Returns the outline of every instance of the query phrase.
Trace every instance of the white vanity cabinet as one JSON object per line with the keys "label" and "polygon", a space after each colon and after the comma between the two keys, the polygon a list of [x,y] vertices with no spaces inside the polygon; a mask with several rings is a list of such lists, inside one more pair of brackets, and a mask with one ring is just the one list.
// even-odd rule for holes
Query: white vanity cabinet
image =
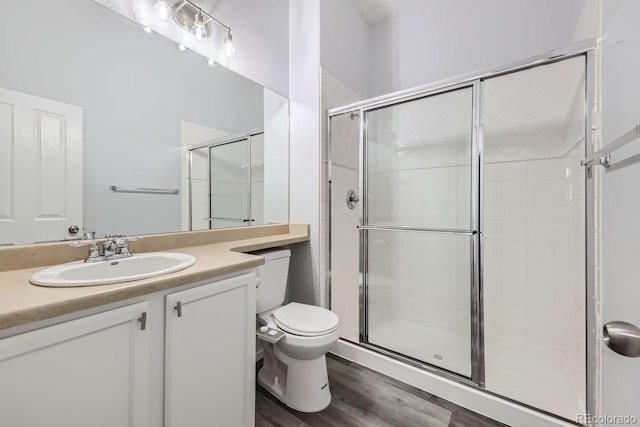
{"label": "white vanity cabinet", "polygon": [[166,296],[165,331],[165,427],[184,427],[215,426],[234,427],[254,425],[255,399],[255,275],[251,273],[173,293]]}
{"label": "white vanity cabinet", "polygon": [[0,340],[0,425],[10,427],[56,426],[75,427],[106,427],[123,426],[142,427],[148,425],[149,407],[149,368],[150,344],[148,331],[143,329],[149,307],[148,301],[130,305],[6,338]]}
{"label": "white vanity cabinet", "polygon": [[59,319],[47,319],[38,324],[20,326],[15,330],[0,331],[0,427],[147,427],[254,426],[255,377],[255,272],[234,275],[195,283],[93,308]]}

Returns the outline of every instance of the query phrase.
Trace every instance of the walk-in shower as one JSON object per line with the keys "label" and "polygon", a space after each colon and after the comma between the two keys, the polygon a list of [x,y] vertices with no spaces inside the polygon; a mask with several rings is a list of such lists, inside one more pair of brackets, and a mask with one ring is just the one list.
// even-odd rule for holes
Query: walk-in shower
{"label": "walk-in shower", "polygon": [[588,52],[537,62],[436,87],[365,101],[329,111],[328,136],[330,215],[330,303],[342,322],[342,339],[520,403],[568,419],[586,411],[586,175],[580,163],[586,152]]}

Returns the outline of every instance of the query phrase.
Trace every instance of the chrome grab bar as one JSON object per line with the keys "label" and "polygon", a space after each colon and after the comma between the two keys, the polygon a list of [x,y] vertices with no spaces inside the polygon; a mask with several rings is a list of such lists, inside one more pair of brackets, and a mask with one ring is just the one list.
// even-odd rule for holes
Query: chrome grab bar
{"label": "chrome grab bar", "polygon": [[177,188],[166,188],[150,187],[128,186],[114,185],[110,185],[109,189],[115,192],[143,193],[166,194],[179,194],[180,190]]}
{"label": "chrome grab bar", "polygon": [[619,354],[629,357],[640,357],[640,328],[630,323],[621,321],[613,321],[605,324],[603,328],[603,338],[604,342],[610,349]]}
{"label": "chrome grab bar", "polygon": [[611,163],[611,153],[626,145],[640,137],[640,123],[632,129],[619,137],[599,150],[593,153],[580,162],[582,166],[600,165],[605,167],[609,167]]}
{"label": "chrome grab bar", "polygon": [[209,217],[203,219],[208,221],[219,220],[238,221],[247,222],[253,222],[256,220],[254,219],[232,218],[226,217],[225,217]]}

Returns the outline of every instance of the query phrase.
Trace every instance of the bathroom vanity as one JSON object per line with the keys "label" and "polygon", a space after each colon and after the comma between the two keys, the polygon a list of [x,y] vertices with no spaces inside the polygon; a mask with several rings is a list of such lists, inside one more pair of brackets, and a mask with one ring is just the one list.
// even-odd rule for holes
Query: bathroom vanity
{"label": "bathroom vanity", "polygon": [[[0,424],[15,426],[49,425],[82,426],[155,426],[254,425],[255,367],[255,267],[264,263],[263,258],[239,252],[266,248],[308,240],[308,227],[283,225],[239,229],[234,238],[233,230],[181,233],[163,239],[153,235],[146,239],[148,247],[176,250],[197,257],[196,264],[180,272],[134,282],[78,288],[46,288],[28,284],[29,277],[43,266],[0,272]],[[0,254],[3,264],[17,262],[4,248]],[[189,241],[196,245],[174,248]],[[252,231],[261,237],[248,237]],[[35,252],[44,247],[33,246]]]}

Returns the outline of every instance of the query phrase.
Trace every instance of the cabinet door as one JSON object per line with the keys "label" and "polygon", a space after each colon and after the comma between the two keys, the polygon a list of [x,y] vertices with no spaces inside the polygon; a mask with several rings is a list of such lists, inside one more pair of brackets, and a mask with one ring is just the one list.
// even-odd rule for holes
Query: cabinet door
{"label": "cabinet door", "polygon": [[142,324],[139,320],[147,311],[148,303],[143,302],[121,308],[33,331],[0,340],[0,425],[16,427],[51,426],[80,427],[110,427],[121,426],[142,427],[148,425],[148,370],[149,348],[148,333],[141,329]]}
{"label": "cabinet door", "polygon": [[223,426],[227,427],[254,426],[255,378],[255,275],[251,273],[168,295],[166,302],[165,405],[165,423],[167,427]]}

